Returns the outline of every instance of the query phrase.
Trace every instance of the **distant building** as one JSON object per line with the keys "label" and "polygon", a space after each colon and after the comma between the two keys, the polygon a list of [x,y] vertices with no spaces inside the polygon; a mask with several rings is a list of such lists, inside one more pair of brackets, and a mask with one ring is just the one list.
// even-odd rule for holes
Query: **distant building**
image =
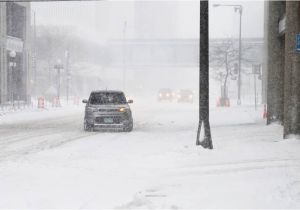
{"label": "distant building", "polygon": [[[31,61],[30,48],[30,3],[24,2],[0,2],[0,104],[7,103],[12,100],[16,101],[17,100],[27,102],[30,97],[30,65]],[[15,57],[13,58],[10,56],[11,52],[15,52]]]}

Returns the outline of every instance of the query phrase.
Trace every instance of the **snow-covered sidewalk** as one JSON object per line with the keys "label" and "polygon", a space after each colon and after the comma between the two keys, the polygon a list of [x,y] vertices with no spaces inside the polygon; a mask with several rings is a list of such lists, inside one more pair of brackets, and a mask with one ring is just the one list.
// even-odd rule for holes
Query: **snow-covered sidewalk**
{"label": "snow-covered sidewalk", "polygon": [[[214,150],[207,150],[195,146],[198,113],[195,105],[169,104],[153,104],[149,107],[143,104],[135,103],[133,109],[135,124],[134,131],[130,133],[95,133],[91,136],[86,136],[51,149],[43,150],[25,155],[20,158],[7,159],[0,162],[0,208],[64,208],[85,209],[89,208],[112,209],[184,209],[219,208],[300,208],[300,140],[282,140],[282,129],[280,125],[265,126],[264,122],[260,119],[261,111],[255,112],[252,107],[212,108],[211,113],[211,122]],[[82,114],[82,110],[72,110],[67,115]],[[76,124],[73,130],[81,134],[82,129]]]}

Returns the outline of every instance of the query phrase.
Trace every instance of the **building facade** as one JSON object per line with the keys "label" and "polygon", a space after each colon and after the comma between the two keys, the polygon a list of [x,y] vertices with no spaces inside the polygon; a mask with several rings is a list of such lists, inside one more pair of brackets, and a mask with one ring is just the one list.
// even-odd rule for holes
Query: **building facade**
{"label": "building facade", "polygon": [[0,2],[0,104],[12,103],[14,101],[18,101],[29,102],[30,96],[30,75],[31,57],[30,42],[31,38],[30,33],[30,3],[26,2]]}
{"label": "building facade", "polygon": [[267,124],[277,121],[282,123],[284,127],[284,138],[287,138],[291,135],[300,135],[300,54],[300,50],[297,43],[297,36],[300,36],[300,1],[267,1],[265,4],[267,15],[265,16],[266,54],[267,84],[267,95],[268,115]]}

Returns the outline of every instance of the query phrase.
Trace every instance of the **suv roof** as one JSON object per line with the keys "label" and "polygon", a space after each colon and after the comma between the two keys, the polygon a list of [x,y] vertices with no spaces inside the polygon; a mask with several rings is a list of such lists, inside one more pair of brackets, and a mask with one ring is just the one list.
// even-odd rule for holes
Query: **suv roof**
{"label": "suv roof", "polygon": [[92,93],[123,93],[123,91],[113,90],[96,90],[94,91],[90,92]]}

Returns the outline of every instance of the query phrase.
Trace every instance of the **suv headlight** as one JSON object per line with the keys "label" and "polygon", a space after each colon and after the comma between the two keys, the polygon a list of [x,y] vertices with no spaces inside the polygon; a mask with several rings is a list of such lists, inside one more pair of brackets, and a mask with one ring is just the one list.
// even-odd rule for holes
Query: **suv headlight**
{"label": "suv headlight", "polygon": [[120,109],[119,107],[119,112],[126,112],[128,110],[126,108],[122,107]]}

